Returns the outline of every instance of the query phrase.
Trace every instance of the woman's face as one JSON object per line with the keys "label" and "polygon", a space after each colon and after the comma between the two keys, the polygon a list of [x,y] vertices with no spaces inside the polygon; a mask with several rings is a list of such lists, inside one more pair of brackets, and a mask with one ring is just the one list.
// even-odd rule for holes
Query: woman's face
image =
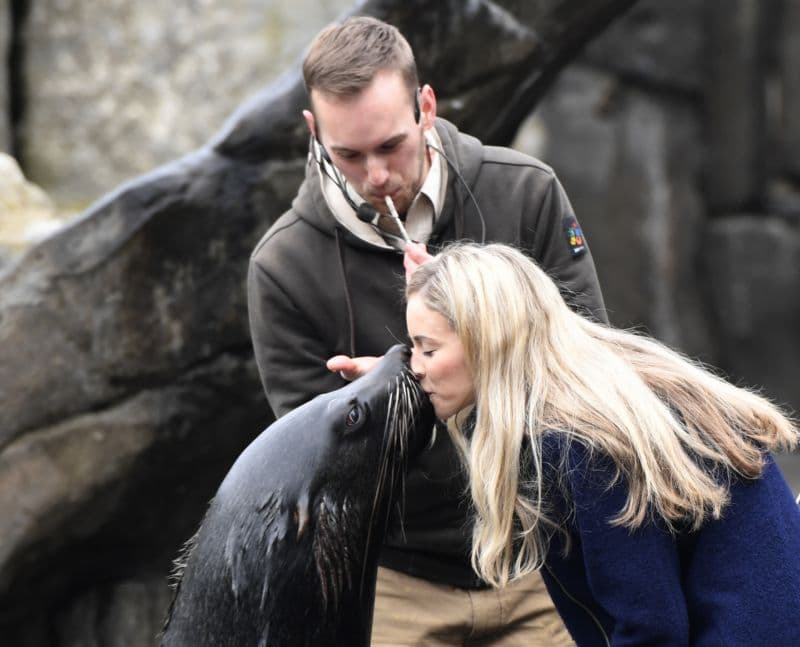
{"label": "woman's face", "polygon": [[406,312],[408,334],[412,343],[411,368],[418,378],[424,391],[429,395],[437,417],[444,421],[475,401],[473,377],[467,365],[462,343],[445,318],[440,314],[428,308],[419,295],[412,295],[408,300]]}

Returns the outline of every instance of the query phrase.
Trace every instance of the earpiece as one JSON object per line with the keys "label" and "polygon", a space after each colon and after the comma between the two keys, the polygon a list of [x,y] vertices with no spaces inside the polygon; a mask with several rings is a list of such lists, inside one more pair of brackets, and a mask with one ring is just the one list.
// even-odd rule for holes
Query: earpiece
{"label": "earpiece", "polygon": [[427,141],[427,146],[442,156],[446,161],[464,187],[469,197],[475,206],[481,225],[481,244],[485,244],[486,240],[486,223],[481,209],[468,184],[454,163],[441,149],[428,142]]}
{"label": "earpiece", "polygon": [[[333,163],[327,150],[318,138],[312,136],[315,144],[319,152],[319,158],[316,159],[321,171],[327,175],[339,190],[346,201],[355,212],[358,218],[364,222],[372,224],[372,222],[378,214],[378,211],[367,202],[357,205],[350,196],[348,192],[344,181],[337,168]],[[322,162],[324,161],[330,167],[330,171]]]}
{"label": "earpiece", "polygon": [[[316,160],[322,172],[332,180],[355,213],[359,220],[374,225],[374,220],[379,213],[373,206],[366,202],[357,205],[350,196],[347,190],[345,180],[341,177],[328,152],[319,139],[312,135],[315,144],[319,152],[319,156]],[[475,206],[481,226],[481,242],[485,243],[486,233],[486,224],[482,211],[469,186],[459,171],[457,167],[442,150],[428,142],[427,146],[440,154],[456,175],[464,187],[469,197]],[[419,87],[415,90],[414,109],[414,117],[416,124],[421,122],[421,91]],[[323,161],[329,166],[330,170],[323,165]]]}
{"label": "earpiece", "polygon": [[319,149],[321,158],[329,164],[333,164],[329,154],[324,146],[318,138],[314,138]]}

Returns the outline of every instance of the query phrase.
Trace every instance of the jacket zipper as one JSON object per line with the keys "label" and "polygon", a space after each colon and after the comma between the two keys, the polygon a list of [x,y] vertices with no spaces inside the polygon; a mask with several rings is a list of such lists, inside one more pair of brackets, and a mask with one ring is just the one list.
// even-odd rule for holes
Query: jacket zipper
{"label": "jacket zipper", "polygon": [[543,565],[549,574],[558,585],[564,595],[585,612],[596,626],[598,630],[601,634],[604,640],[606,647],[611,647],[611,642],[602,625],[599,620],[586,605],[581,602],[571,595],[559,579],[547,565]]}

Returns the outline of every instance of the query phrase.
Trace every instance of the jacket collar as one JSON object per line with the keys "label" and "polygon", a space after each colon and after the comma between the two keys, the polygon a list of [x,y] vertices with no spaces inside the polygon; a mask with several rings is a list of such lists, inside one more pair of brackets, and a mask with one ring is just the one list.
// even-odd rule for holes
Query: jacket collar
{"label": "jacket collar", "polygon": [[[323,191],[319,165],[314,156],[315,151],[310,149],[306,167],[306,178],[292,204],[293,209],[298,216],[316,228],[334,235],[334,227],[343,229],[350,244],[375,248],[392,249],[370,225],[359,220],[336,188],[340,200],[347,208],[330,207]],[[482,144],[476,138],[460,133],[456,127],[445,119],[437,118],[435,125],[436,134],[441,144],[441,149],[458,169],[465,181],[472,184],[479,171],[482,159]],[[434,231],[443,231],[453,219],[453,205],[462,198],[456,188],[460,184],[446,161],[436,154],[443,171],[439,194],[439,202]]]}

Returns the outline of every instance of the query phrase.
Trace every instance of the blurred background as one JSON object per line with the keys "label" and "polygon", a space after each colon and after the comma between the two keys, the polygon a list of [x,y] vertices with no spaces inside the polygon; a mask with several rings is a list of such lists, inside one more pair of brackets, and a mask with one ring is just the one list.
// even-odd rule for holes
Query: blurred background
{"label": "blurred background", "polygon": [[[149,644],[168,600],[163,573],[233,456],[269,419],[247,346],[242,279],[248,253],[267,223],[211,220],[200,209],[175,212],[184,228],[152,230],[138,239],[125,191],[134,182],[165,183],[215,141],[242,126],[237,117],[269,83],[279,95],[281,75],[292,68],[316,31],[355,5],[347,0],[176,0],[172,2],[104,0],[0,0],[0,146],[0,347],[19,349],[58,340],[45,359],[27,349],[0,362],[0,598],[15,602],[0,618],[14,645]],[[716,368],[736,383],[760,390],[792,412],[800,402],[800,0],[640,0],[593,40],[560,74],[508,143],[545,160],[561,178],[592,248],[611,320],[615,325],[640,328]],[[141,273],[133,263],[103,275],[113,254],[135,247],[153,257],[181,258],[186,239],[227,228],[232,241],[240,232],[238,252],[225,240],[208,245],[208,257],[228,273],[235,297],[214,322],[176,328],[175,312],[195,308],[201,291],[213,310],[220,294],[179,264]],[[251,202],[254,210],[286,206],[300,180],[302,150],[290,146],[266,167],[246,167],[265,186]],[[170,490],[176,523],[150,516],[146,497],[162,497],[162,487]],[[44,574],[43,559],[82,563],[59,577]],[[784,455],[780,460],[795,492],[800,492],[798,458]],[[132,305],[123,318],[137,332],[120,343],[112,333],[121,327],[120,303]],[[512,15],[555,2],[496,2]],[[165,448],[194,443],[178,465]],[[139,550],[154,533],[169,537],[157,550]],[[129,546],[127,569],[108,544]],[[135,193],[144,211],[163,197]],[[203,407],[209,394],[226,396],[213,411]],[[110,232],[128,229],[124,243],[109,245]],[[476,57],[498,44],[474,42]],[[146,298],[133,282],[150,280]],[[177,482],[163,480],[164,470],[182,475]],[[122,507],[134,510],[126,519],[110,511]],[[142,440],[142,428],[158,435],[158,441]],[[175,290],[159,293],[159,276]],[[185,399],[192,402],[191,414],[180,408]],[[148,314],[136,320],[134,306]]]}

